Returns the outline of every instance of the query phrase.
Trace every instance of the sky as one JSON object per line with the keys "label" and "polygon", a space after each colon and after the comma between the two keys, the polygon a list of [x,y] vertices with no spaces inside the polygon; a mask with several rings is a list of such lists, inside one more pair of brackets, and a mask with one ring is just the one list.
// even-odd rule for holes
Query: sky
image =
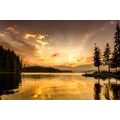
{"label": "sky", "polygon": [[110,20],[109,21],[105,20],[99,20],[101,21],[95,20],[43,20],[14,20],[10,20],[8,21],[0,21],[0,43],[3,47],[8,48],[15,51],[22,59],[24,64],[29,65],[53,66],[68,66],[72,67],[86,64],[90,64],[93,62],[92,58],[94,50],[94,48],[95,42],[100,48],[102,53],[104,50],[105,46],[108,41],[112,50],[113,48],[114,40],[114,36],[116,24],[116,21]]}

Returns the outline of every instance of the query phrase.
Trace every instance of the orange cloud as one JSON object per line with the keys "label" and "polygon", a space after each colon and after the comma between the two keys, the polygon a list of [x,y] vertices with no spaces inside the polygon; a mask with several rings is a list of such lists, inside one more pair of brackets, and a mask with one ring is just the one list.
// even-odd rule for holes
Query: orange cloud
{"label": "orange cloud", "polygon": [[84,57],[79,57],[81,58],[77,59],[78,62],[82,61],[83,59],[84,61]]}
{"label": "orange cloud", "polygon": [[53,57],[57,57],[59,54],[60,53],[55,53],[51,56]]}
{"label": "orange cloud", "polygon": [[88,56],[90,57],[86,57],[86,62],[88,63],[92,63],[93,59],[93,56]]}
{"label": "orange cloud", "polygon": [[40,59],[40,61],[44,61],[44,59]]}
{"label": "orange cloud", "polygon": [[32,43],[34,41],[38,42],[36,44],[38,45],[39,44],[43,46],[50,44],[44,40],[46,40],[46,36],[45,35],[37,34],[26,33],[24,36],[24,39],[28,40],[32,40]]}
{"label": "orange cloud", "polygon": [[40,41],[38,40],[37,42],[44,46],[49,44],[47,43],[49,42]]}

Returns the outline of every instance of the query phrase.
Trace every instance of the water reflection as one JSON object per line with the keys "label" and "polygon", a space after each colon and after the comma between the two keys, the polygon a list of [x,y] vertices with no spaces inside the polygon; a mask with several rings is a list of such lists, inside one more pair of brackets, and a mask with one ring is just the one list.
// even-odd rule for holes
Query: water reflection
{"label": "water reflection", "polygon": [[21,82],[21,75],[19,74],[15,75],[17,74],[0,74],[0,99],[2,99],[2,95],[6,95],[13,94],[19,91],[18,90],[18,89]]}
{"label": "water reflection", "polygon": [[28,94],[28,89],[31,94],[25,96],[23,99],[41,99],[46,100],[44,99],[51,100],[64,100],[75,99],[73,100],[82,99],[93,99],[92,92],[93,94],[93,88],[92,90],[93,83],[92,81],[81,76],[81,74],[32,74],[25,74],[24,76],[23,74],[24,82],[25,86],[24,87],[22,90],[22,96],[26,94]]}
{"label": "water reflection", "polygon": [[111,87],[112,92],[113,90],[113,99],[116,100],[120,100],[120,84],[117,83],[117,78],[116,80],[116,84],[112,84]]}
{"label": "water reflection", "polygon": [[101,79],[96,79],[87,77],[87,78],[83,76],[80,74],[69,73],[65,74],[59,73],[61,74],[53,74],[49,73],[45,74],[41,73],[35,74],[30,73],[30,74],[15,75],[13,74],[0,74],[0,97],[1,99],[18,100],[94,100],[92,99],[99,100],[119,100],[120,98],[120,81],[112,78],[109,78],[105,80]]}
{"label": "water reflection", "polygon": [[94,88],[94,93],[95,91],[94,98],[96,100],[100,100],[101,96],[101,94],[100,96],[101,90],[100,80],[99,78],[97,83],[95,83]]}
{"label": "water reflection", "polygon": [[115,83],[115,81],[113,82],[111,82],[111,78],[109,77],[106,81],[108,82],[100,83],[100,79],[99,78],[97,83],[95,83],[94,88],[94,95],[95,93],[94,98],[96,100],[104,99],[109,100],[119,100],[120,98],[120,85],[117,81],[118,81],[117,78]]}
{"label": "water reflection", "polygon": [[19,88],[19,92],[12,94],[2,96],[2,99],[21,100],[87,100],[85,99],[89,100],[94,99],[93,94],[94,90],[93,89],[94,84],[94,80],[90,79],[87,79],[80,74],[61,74],[63,73],[57,74],[50,74],[52,73],[44,74],[40,73],[36,74],[31,74],[31,73],[29,74],[22,74],[22,83],[20,87]]}

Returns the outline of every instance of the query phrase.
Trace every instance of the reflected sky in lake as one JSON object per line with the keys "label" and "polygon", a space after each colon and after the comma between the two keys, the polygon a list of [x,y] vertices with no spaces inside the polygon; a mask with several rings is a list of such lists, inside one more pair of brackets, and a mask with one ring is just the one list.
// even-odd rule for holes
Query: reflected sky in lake
{"label": "reflected sky in lake", "polygon": [[82,74],[76,73],[54,73],[56,74],[48,73],[35,73],[25,74],[25,73],[21,75],[0,75],[0,98],[6,100],[90,100],[97,99],[95,100],[104,99],[110,100],[113,99],[120,99],[120,84],[119,80],[112,79],[108,79],[104,80],[91,78],[82,76]]}

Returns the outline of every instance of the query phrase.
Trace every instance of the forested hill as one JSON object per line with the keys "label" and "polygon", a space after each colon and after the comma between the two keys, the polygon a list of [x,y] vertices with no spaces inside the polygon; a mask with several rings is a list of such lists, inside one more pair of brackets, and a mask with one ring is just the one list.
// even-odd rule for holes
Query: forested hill
{"label": "forested hill", "polygon": [[52,72],[50,73],[54,72],[53,73],[66,72],[73,72],[69,70],[60,70],[55,68],[49,67],[35,66],[31,66],[29,67],[24,67],[22,71],[25,72]]}
{"label": "forested hill", "polygon": [[0,72],[16,72],[14,73],[19,72],[21,72],[22,68],[22,61],[21,61],[19,56],[15,54],[15,52],[14,51],[9,49],[4,49],[1,45],[0,47]]}

